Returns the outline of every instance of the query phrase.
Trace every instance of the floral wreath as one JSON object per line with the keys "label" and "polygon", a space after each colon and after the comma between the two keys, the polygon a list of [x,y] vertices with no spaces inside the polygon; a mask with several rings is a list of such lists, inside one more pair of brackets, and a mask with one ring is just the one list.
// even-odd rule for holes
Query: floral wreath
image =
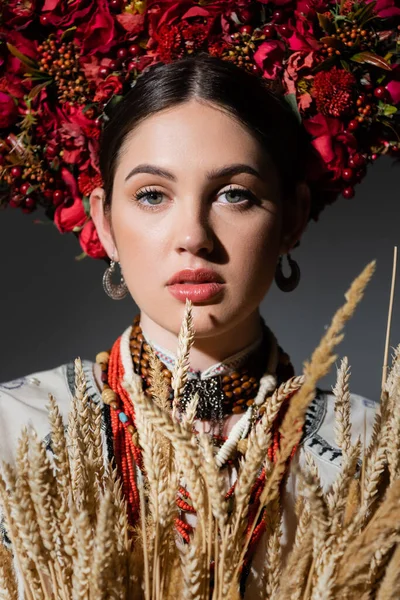
{"label": "floral wreath", "polygon": [[94,188],[102,185],[98,161],[100,135],[109,110],[123,97],[146,68],[157,62],[168,62],[202,51],[232,62],[279,86],[303,123],[321,159],[322,168],[310,170],[310,175],[320,185],[320,200],[311,217],[316,220],[324,206],[333,202],[340,193],[346,198],[354,197],[354,187],[365,175],[367,165],[384,153],[399,159],[400,137],[400,10],[397,0],[343,0],[339,3],[331,0],[216,0],[180,1],[162,0],[24,0],[4,0],[0,9],[0,206],[20,207],[26,213],[42,205],[61,233],[73,232],[78,236],[83,252],[80,256],[107,257],[90,216],[89,195]]}

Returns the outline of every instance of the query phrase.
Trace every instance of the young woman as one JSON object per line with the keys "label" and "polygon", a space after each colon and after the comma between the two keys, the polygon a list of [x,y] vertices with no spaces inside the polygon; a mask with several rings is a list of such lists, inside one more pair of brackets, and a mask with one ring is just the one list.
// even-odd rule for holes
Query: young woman
{"label": "young woman", "polygon": [[[202,54],[147,69],[118,107],[106,127],[101,145],[100,165],[104,187],[95,189],[90,196],[91,214],[102,244],[112,262],[104,277],[106,292],[116,299],[129,292],[140,309],[133,326],[128,328],[109,353],[100,353],[97,362],[84,361],[84,370],[91,399],[104,403],[105,436],[110,458],[114,455],[122,477],[127,469],[132,474],[129,449],[140,447],[121,380],[128,364],[142,375],[144,388],[151,384],[148,371],[149,345],[163,363],[165,377],[170,381],[186,299],[191,299],[195,338],[190,355],[190,372],[180,410],[197,389],[200,393],[195,427],[212,435],[221,470],[227,467],[219,452],[239,421],[248,420],[247,435],[262,403],[279,384],[295,376],[289,359],[260,315],[260,304],[275,280],[284,292],[294,288],[300,274],[291,258],[292,277],[283,277],[281,262],[299,242],[313,210],[313,197],[305,178],[306,160],[310,150],[307,138],[289,106],[269,91],[259,78],[225,61]],[[65,365],[4,385],[0,389],[0,454],[3,460],[13,460],[16,440],[24,423],[31,422],[44,438],[48,433],[46,409],[49,392],[54,395],[66,415],[73,391],[74,365]],[[309,410],[301,447],[294,461],[307,450],[318,464],[325,486],[333,480],[340,462],[340,451],[334,444],[332,394],[320,392]],[[294,480],[291,476],[283,496],[286,541],[290,543]],[[361,430],[365,412],[374,413],[368,401],[353,394],[355,436]],[[259,548],[246,584],[246,597],[255,598],[259,576],[257,558],[262,556],[262,540],[256,540]],[[133,477],[124,477],[124,490],[133,520],[138,516],[134,490],[136,484]],[[230,485],[235,481],[238,454],[235,450],[229,470]],[[117,262],[123,275],[117,285],[110,280]],[[258,395],[260,380],[265,375],[262,399]],[[184,509],[180,517],[187,522]]]}

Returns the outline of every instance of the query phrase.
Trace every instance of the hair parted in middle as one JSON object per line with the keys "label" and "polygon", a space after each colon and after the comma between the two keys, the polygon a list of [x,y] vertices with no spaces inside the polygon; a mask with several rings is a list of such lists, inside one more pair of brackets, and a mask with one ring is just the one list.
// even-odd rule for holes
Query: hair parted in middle
{"label": "hair parted in middle", "polygon": [[[186,57],[167,64],[159,62],[145,69],[126,96],[113,109],[101,136],[99,164],[105,191],[105,209],[110,209],[115,173],[123,146],[130,133],[146,118],[158,112],[184,103],[194,99],[216,105],[233,116],[250,131],[269,155],[278,172],[283,198],[294,192],[296,182],[307,180],[307,165],[317,158],[309,137],[289,103],[278,93],[270,89],[265,80],[229,62],[203,52],[190,57]],[[321,207],[318,202],[312,202],[309,218],[316,218]]]}

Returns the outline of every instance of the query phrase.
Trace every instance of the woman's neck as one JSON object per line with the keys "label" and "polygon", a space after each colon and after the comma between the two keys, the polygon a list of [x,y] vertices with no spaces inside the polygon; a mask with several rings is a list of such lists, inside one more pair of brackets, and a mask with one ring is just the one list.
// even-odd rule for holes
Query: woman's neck
{"label": "woman's neck", "polygon": [[[262,321],[258,310],[228,330],[211,336],[195,335],[195,340],[190,352],[189,362],[191,369],[202,372],[208,369],[216,363],[222,362],[233,355],[260,341],[262,337]],[[149,344],[154,344],[176,355],[178,343],[178,335],[166,329],[148,317],[145,313],[141,311],[140,318],[140,325],[144,336]]]}

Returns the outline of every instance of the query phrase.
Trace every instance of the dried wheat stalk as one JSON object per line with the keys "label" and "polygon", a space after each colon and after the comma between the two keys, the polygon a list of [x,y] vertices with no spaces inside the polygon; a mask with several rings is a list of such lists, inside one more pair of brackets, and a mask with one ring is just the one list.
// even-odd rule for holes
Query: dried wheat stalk
{"label": "dried wheat stalk", "polygon": [[[333,350],[341,340],[343,327],[354,311],[375,268],[372,262],[349,288],[344,306],[338,311],[301,377],[286,382],[265,401],[259,422],[250,431],[241,463],[233,507],[225,500],[226,480],[215,460],[213,448],[204,433],[196,439],[192,429],[198,397],[194,397],[180,423],[169,410],[166,384],[157,357],[150,352],[151,394],[144,394],[139,377],[124,383],[135,407],[139,440],[147,478],[138,477],[141,505],[141,522],[133,529],[129,524],[119,476],[106,461],[101,443],[101,409],[88,398],[80,360],[75,363],[76,391],[66,431],[55,399],[50,396],[49,413],[53,453],[51,457],[33,430],[22,431],[14,467],[5,464],[0,482],[0,498],[14,555],[5,547],[0,547],[0,598],[18,600],[16,570],[21,574],[25,600],[95,600],[110,598],[129,600],[193,599],[210,600],[211,560],[215,566],[211,600],[240,599],[239,575],[251,533],[257,522],[257,513],[249,532],[247,525],[248,505],[252,484],[264,466],[266,477],[258,514],[266,507],[265,554],[261,597],[265,600],[395,599],[400,595],[400,444],[388,432],[399,431],[400,365],[400,346],[395,350],[381,408],[368,450],[361,456],[363,477],[359,477],[360,441],[352,444],[348,360],[342,360],[334,390],[336,401],[336,439],[343,453],[342,464],[330,488],[324,492],[315,460],[307,453],[304,467],[296,466],[299,482],[296,506],[297,523],[292,547],[285,556],[281,548],[282,510],[278,496],[289,454],[300,439],[305,412],[314,395],[316,383],[336,360]],[[191,493],[197,521],[188,546],[175,534],[174,524],[178,513],[175,502],[177,487],[182,481]],[[187,374],[189,353],[194,337],[190,305],[186,306],[174,373],[175,409]],[[287,394],[294,393],[280,431],[285,437],[276,463],[270,464],[266,456],[271,437],[271,427]]]}

